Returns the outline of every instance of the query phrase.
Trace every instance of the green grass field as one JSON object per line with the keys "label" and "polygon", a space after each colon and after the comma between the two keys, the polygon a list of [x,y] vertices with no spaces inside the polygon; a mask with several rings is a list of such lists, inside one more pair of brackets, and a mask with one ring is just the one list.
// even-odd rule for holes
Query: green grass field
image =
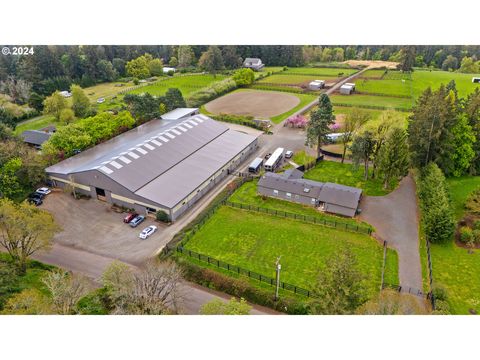
{"label": "green grass field", "polygon": [[[467,249],[456,246],[453,240],[445,244],[431,244],[431,251],[434,283],[446,289],[452,313],[459,314],[468,314],[471,308],[480,313],[480,250],[473,250],[473,253],[469,253]],[[480,177],[467,176],[459,178],[447,178],[447,184],[455,217],[458,220],[462,218],[464,214],[464,204],[469,194],[474,190],[480,186]]]}
{"label": "green grass field", "polygon": [[[268,83],[282,85],[299,85],[308,83],[314,80],[319,79],[319,75],[313,75],[289,74],[287,71],[282,73],[269,76],[262,79],[257,82],[259,84]],[[320,80],[335,82],[339,78],[330,76],[323,76]]]}
{"label": "green grass field", "polygon": [[298,165],[303,165],[307,163],[309,163],[315,160],[315,157],[306,153],[305,150],[301,150],[303,151],[299,151],[295,152],[292,158],[292,161]]}
{"label": "green grass field", "polygon": [[46,127],[50,125],[59,126],[59,124],[53,116],[46,115],[42,115],[22,122],[17,125],[14,132],[16,135],[20,135],[23,131],[30,130],[39,130]]}
{"label": "green grass field", "polygon": [[412,81],[408,80],[380,80],[360,79],[355,82],[356,86],[356,90],[363,93],[382,94],[393,96],[411,96],[412,92]]}
{"label": "green grass field", "polygon": [[379,79],[384,75],[385,71],[386,70],[372,69],[370,70],[368,70],[363,73],[359,75],[358,79],[363,78],[374,78]]}
{"label": "green grass field", "polygon": [[[381,114],[387,110],[366,109],[362,108],[352,107],[334,106],[334,114],[337,115],[344,116],[350,114],[355,111],[360,110],[367,112],[371,117],[369,121],[365,125],[366,127],[371,126],[376,126],[380,121]],[[408,123],[408,119],[409,113],[405,112],[395,111],[398,116],[399,120],[399,125],[404,128],[406,128]]]}
{"label": "green grass field", "polygon": [[312,207],[291,202],[273,198],[267,197],[264,199],[257,194],[257,180],[246,182],[246,183],[236,190],[229,200],[233,202],[276,210],[289,212],[303,215],[312,216],[322,220],[325,219],[331,221],[336,221],[353,225],[362,225],[366,227],[371,227],[371,226],[356,220],[356,219],[341,217],[324,213],[319,211]]}
{"label": "green grass field", "polygon": [[282,114],[275,116],[271,118],[271,121],[277,124],[281,122],[287,118],[291,115],[307,105],[308,104],[317,98],[317,96],[308,94],[295,94],[291,93],[300,99],[300,103],[296,106],[290,110]]}
{"label": "green grass field", "polygon": [[146,85],[138,89],[132,90],[130,93],[138,94],[143,93],[149,93],[156,96],[162,95],[170,88],[179,88],[183,96],[185,97],[198,90],[211,84],[211,83],[225,79],[227,76],[218,74],[216,76],[208,74],[199,74],[197,75],[179,76],[169,78],[150,85]]}
{"label": "green grass field", "polygon": [[446,86],[451,80],[455,80],[458,92],[460,97],[464,97],[473,92],[476,88],[480,88],[480,84],[472,83],[471,79],[475,76],[480,76],[480,74],[465,74],[443,71],[432,71],[418,70],[413,72],[412,76],[413,82],[413,89],[415,97],[417,97],[429,86],[435,89],[439,87],[442,83]]}
{"label": "green grass field", "polygon": [[[220,260],[252,270],[267,276],[274,277],[275,261],[278,256],[282,256],[282,280],[289,283],[309,289],[313,288],[315,283],[318,272],[328,258],[334,257],[343,246],[347,247],[357,256],[359,269],[369,278],[363,283],[371,296],[377,293],[381,280],[381,272],[383,252],[382,247],[377,241],[366,235],[346,232],[317,225],[313,225],[290,219],[282,219],[274,216],[264,215],[260,216],[256,213],[222,206],[213,217],[201,228],[187,244],[186,248],[211,256]],[[398,268],[395,260],[387,262],[386,281],[398,283]],[[396,253],[390,249],[389,258],[396,257]]]}
{"label": "green grass field", "polygon": [[380,196],[385,195],[392,190],[384,190],[382,182],[379,178],[366,180],[365,182],[363,175],[363,168],[361,165],[356,171],[352,164],[336,162],[334,161],[321,161],[312,169],[305,173],[304,178],[324,182],[329,182],[336,183],[363,189],[365,195],[376,196]]}
{"label": "green grass field", "polygon": [[344,77],[352,74],[359,71],[355,69],[343,68],[337,68],[315,67],[296,67],[294,68],[289,68],[283,73],[288,74],[298,74],[319,75],[330,76],[335,78],[340,77]]}
{"label": "green grass field", "polygon": [[335,105],[339,105],[346,104],[354,106],[363,106],[375,108],[376,107],[395,108],[409,110],[412,106],[412,100],[407,98],[400,98],[383,96],[367,95],[360,94],[346,95],[335,94],[330,97],[331,102]]}

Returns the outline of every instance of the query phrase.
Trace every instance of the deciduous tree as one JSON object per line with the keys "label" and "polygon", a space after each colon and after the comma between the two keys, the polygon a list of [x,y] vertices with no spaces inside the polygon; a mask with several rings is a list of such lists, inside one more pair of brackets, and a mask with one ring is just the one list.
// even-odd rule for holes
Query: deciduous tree
{"label": "deciduous tree", "polygon": [[68,108],[69,106],[67,100],[61,95],[59,91],[55,91],[51,96],[47,97],[44,101],[44,108],[43,113],[49,115],[53,115],[58,122],[60,119],[60,115],[62,110]]}
{"label": "deciduous tree", "polygon": [[344,163],[347,147],[352,140],[357,131],[364,125],[366,124],[371,117],[370,113],[362,109],[354,108],[353,111],[346,115],[345,118],[343,128],[343,136],[341,137],[341,141],[343,145],[342,161],[340,162]]}
{"label": "deciduous tree", "polygon": [[398,292],[390,289],[386,289],[381,291],[375,298],[365,303],[357,310],[356,314],[367,315],[422,315],[427,314],[426,308],[426,304],[422,304],[422,300],[412,295]]}
{"label": "deciduous tree", "polygon": [[219,70],[223,70],[225,68],[221,51],[217,46],[209,46],[208,50],[203,53],[202,54],[199,60],[198,65],[202,70],[209,72],[215,75]]}
{"label": "deciduous tree", "polygon": [[251,69],[243,68],[245,69],[240,69],[236,71],[232,77],[235,82],[236,82],[237,86],[243,86],[250,85],[254,82],[255,76],[255,75],[252,69]]}
{"label": "deciduous tree", "polygon": [[20,204],[16,204],[6,198],[0,201],[0,243],[7,251],[18,266],[21,273],[25,273],[27,260],[32,254],[50,247],[54,234],[61,229],[55,222],[52,215],[48,212],[37,208],[25,202]]}
{"label": "deciduous tree", "polygon": [[200,310],[200,314],[205,315],[249,315],[250,311],[252,307],[242,298],[239,300],[232,298],[227,302],[222,301],[219,299],[215,299],[203,305]]}
{"label": "deciduous tree", "polygon": [[375,141],[372,132],[367,130],[362,133],[355,136],[352,144],[350,148],[352,155],[353,163],[357,168],[361,162],[364,166],[364,179],[368,181],[369,173],[369,167],[372,157],[374,151]]}
{"label": "deciduous tree", "polygon": [[72,108],[76,117],[82,118],[86,116],[90,113],[91,104],[89,99],[82,88],[77,85],[71,85],[72,101]]}

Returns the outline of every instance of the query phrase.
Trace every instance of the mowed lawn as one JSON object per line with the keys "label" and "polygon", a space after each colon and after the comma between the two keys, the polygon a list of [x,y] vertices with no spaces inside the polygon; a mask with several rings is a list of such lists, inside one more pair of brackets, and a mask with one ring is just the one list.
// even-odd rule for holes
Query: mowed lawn
{"label": "mowed lawn", "polygon": [[403,98],[384,96],[366,95],[360,94],[346,95],[337,94],[330,96],[331,102],[335,105],[341,105],[343,104],[355,106],[363,106],[375,108],[376,107],[382,107],[394,109],[402,109],[407,110],[411,109],[413,103],[411,99],[407,98]]}
{"label": "mowed lawn", "polygon": [[[268,215],[226,207],[221,207],[217,212],[193,237],[187,244],[186,248],[215,258],[271,277],[275,275],[275,260],[281,255],[282,273],[282,280],[288,283],[309,289],[314,287],[319,272],[327,259],[335,257],[343,247],[347,247],[356,255],[359,269],[368,278],[363,282],[370,295],[377,293],[381,282],[381,273],[383,253],[382,246],[374,239],[366,235],[346,232],[318,225],[307,224],[300,221]],[[386,273],[388,282],[398,283],[398,272],[394,260],[389,262]],[[396,257],[395,252],[391,250],[389,256]]]}
{"label": "mowed lawn", "polygon": [[293,95],[299,98],[300,99],[300,103],[296,106],[290,110],[282,114],[275,116],[271,117],[271,121],[277,124],[281,122],[287,118],[313,101],[317,98],[317,96],[309,94],[301,94],[291,93],[291,95]]}
{"label": "mowed lawn", "polygon": [[334,76],[323,76],[319,78],[320,75],[312,75],[290,74],[287,72],[283,72],[281,73],[268,76],[256,82],[259,84],[263,84],[265,83],[283,85],[299,85],[307,83],[317,79],[322,80],[329,82],[335,82],[339,79]]}
{"label": "mowed lawn", "polygon": [[341,223],[346,223],[352,225],[358,225],[367,228],[371,228],[371,226],[351,218],[347,218],[328,214],[319,211],[313,207],[299,204],[279,199],[267,197],[265,198],[257,194],[257,179],[244,184],[233,193],[233,195],[228,199],[233,202],[281,211],[314,217],[321,220],[324,219],[331,222],[335,221]]}
{"label": "mowed lawn", "polygon": [[363,93],[382,94],[393,96],[412,96],[412,80],[378,80],[364,79],[360,79],[355,82],[356,86],[356,90]]}
{"label": "mowed lawn", "polygon": [[[453,240],[445,244],[431,244],[431,251],[434,282],[438,285],[443,287],[447,290],[451,311],[456,314],[468,314],[470,309],[474,309],[478,313],[480,313],[480,250],[476,249],[470,254],[467,249],[456,246]],[[451,178],[447,179],[447,184],[456,220],[461,219],[464,213],[464,204],[469,194],[474,190],[480,187],[480,176],[467,176],[459,178]]]}
{"label": "mowed lawn", "polygon": [[[380,121],[382,113],[387,110],[368,109],[355,107],[350,107],[334,106],[334,114],[341,117],[346,116],[356,111],[363,111],[369,114],[370,120],[364,126],[373,126],[377,125]],[[406,128],[408,123],[408,118],[409,114],[408,112],[394,111],[398,116],[399,125],[403,128]],[[340,120],[340,125],[342,122]]]}
{"label": "mowed lawn", "polygon": [[197,74],[199,75],[175,76],[150,85],[146,85],[131,91],[130,93],[138,94],[143,93],[149,93],[156,96],[163,95],[170,88],[177,88],[181,91],[183,96],[185,97],[198,90],[209,85],[213,82],[223,80],[227,76],[218,74],[216,76],[209,74]]}
{"label": "mowed lawn", "polygon": [[53,116],[47,115],[42,115],[22,122],[17,125],[14,132],[17,136],[18,135],[27,130],[39,130],[46,127],[51,125],[56,126],[62,125],[57,122]]}
{"label": "mowed lawn", "polygon": [[[364,176],[363,167],[361,166],[356,170],[352,164],[332,161],[320,161],[313,169],[309,170],[305,173],[304,178],[324,182],[331,182],[363,189],[365,195],[376,196],[380,196],[385,195],[393,189],[387,190],[383,189],[383,183],[379,178],[364,180]],[[371,166],[370,168],[370,175],[371,173]]]}
{"label": "mowed lawn", "polygon": [[338,68],[316,67],[293,67],[288,69],[283,73],[288,74],[300,74],[317,75],[321,75],[335,77],[342,77],[347,76],[359,71],[359,70],[355,69],[343,68]]}
{"label": "mowed lawn", "polygon": [[417,70],[412,73],[413,85],[413,89],[415,97],[418,98],[427,87],[431,87],[434,89],[438,88],[442,84],[447,85],[451,80],[455,80],[456,86],[460,97],[464,97],[473,92],[476,88],[480,88],[480,84],[476,83],[472,83],[472,77],[480,77],[480,74],[464,74],[445,71],[435,71]]}

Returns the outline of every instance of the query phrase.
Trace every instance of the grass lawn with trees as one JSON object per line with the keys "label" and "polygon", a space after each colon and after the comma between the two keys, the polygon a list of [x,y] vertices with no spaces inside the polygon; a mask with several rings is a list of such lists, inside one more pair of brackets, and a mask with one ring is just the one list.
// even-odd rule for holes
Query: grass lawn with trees
{"label": "grass lawn with trees", "polygon": [[[351,114],[351,113],[360,109],[366,112],[370,115],[371,119],[367,123],[365,126],[374,126],[378,124],[380,120],[381,114],[386,110],[368,109],[353,107],[338,106],[334,106],[334,113],[337,117],[338,115],[345,116]],[[409,113],[397,111],[396,113],[401,117],[402,121],[402,128],[406,129]],[[341,120],[340,123],[341,125]]]}
{"label": "grass lawn with trees", "polygon": [[[308,224],[294,219],[284,219],[266,214],[261,216],[257,213],[228,207],[221,207],[216,213],[193,237],[186,245],[186,248],[262,274],[266,276],[275,277],[275,260],[281,255],[282,272],[281,276],[283,281],[309,289],[314,287],[318,272],[328,258],[335,256],[343,246],[347,247],[356,255],[359,269],[368,279],[364,281],[370,297],[377,293],[380,285],[383,254],[382,246],[371,237],[363,234],[351,233],[318,225]],[[389,250],[389,261],[387,262],[386,277],[387,282],[398,283],[398,269],[395,251]]]}
{"label": "grass lawn with trees", "polygon": [[42,115],[37,117],[27,120],[18,124],[15,129],[14,134],[18,135],[27,130],[39,130],[46,127],[51,125],[56,126],[60,125],[56,121],[54,117],[50,115]]}
{"label": "grass lawn with trees", "polygon": [[442,84],[447,85],[451,80],[455,80],[457,90],[460,97],[464,97],[473,92],[476,88],[480,88],[480,84],[476,83],[472,83],[472,77],[480,77],[480,74],[467,74],[444,71],[415,70],[412,74],[414,96],[417,98],[429,85],[433,89],[437,88]]}
{"label": "grass lawn with trees", "polygon": [[[431,251],[434,283],[446,289],[452,313],[457,314],[468,314],[471,308],[480,314],[480,249],[473,250],[473,253],[469,253],[467,249],[458,247],[453,240],[443,244],[431,244]],[[457,221],[463,218],[465,201],[471,192],[480,187],[480,176],[466,176],[457,178],[447,178],[447,185],[455,218]]]}
{"label": "grass lawn with trees", "polygon": [[352,164],[332,161],[321,161],[316,166],[305,173],[304,178],[324,182],[329,182],[336,183],[363,189],[365,195],[376,196],[382,196],[387,194],[392,190],[387,190],[383,189],[383,184],[382,180],[378,178],[374,179],[369,178],[366,182],[364,179],[363,167],[361,166],[356,170]]}

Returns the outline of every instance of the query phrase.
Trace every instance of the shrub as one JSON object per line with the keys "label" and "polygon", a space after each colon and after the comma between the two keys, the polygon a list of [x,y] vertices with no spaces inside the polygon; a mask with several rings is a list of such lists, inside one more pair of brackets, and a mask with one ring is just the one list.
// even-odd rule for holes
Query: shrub
{"label": "shrub", "polygon": [[466,210],[471,213],[476,215],[480,215],[480,189],[477,189],[471,193],[468,197],[466,202],[465,205]]}
{"label": "shrub", "polygon": [[164,211],[162,210],[158,210],[156,213],[156,219],[159,221],[164,222],[166,223],[170,221],[169,215]]}
{"label": "shrub", "polygon": [[448,301],[448,295],[446,289],[442,287],[437,285],[432,288],[432,293],[436,300]]}
{"label": "shrub", "polygon": [[276,303],[273,299],[273,289],[269,291],[250,285],[246,279],[239,279],[230,277],[212,270],[203,268],[197,265],[193,264],[182,258],[177,258],[177,262],[181,265],[184,270],[184,277],[188,280],[209,288],[224,292],[237,297],[242,297],[247,300],[260,305],[269,307],[273,309],[291,314],[307,314],[307,309],[304,303],[298,300],[286,297],[282,297]]}
{"label": "shrub", "polygon": [[134,85],[138,85],[140,82],[138,78],[134,78],[133,81]]}
{"label": "shrub", "polygon": [[476,230],[480,230],[480,220],[475,220],[473,224],[473,228]]}
{"label": "shrub", "polygon": [[459,229],[460,236],[460,240],[461,242],[466,244],[470,244],[473,242],[474,238],[472,229],[466,226],[464,226]]}
{"label": "shrub", "polygon": [[187,101],[188,106],[193,107],[198,107],[205,103],[214,99],[222,95],[235,89],[237,85],[234,80],[228,78],[223,80],[212,83],[210,86],[203,88],[191,94]]}
{"label": "shrub", "polygon": [[474,229],[473,232],[473,239],[474,243],[479,244],[480,244],[480,229]]}
{"label": "shrub", "polygon": [[172,70],[169,70],[167,73],[168,76],[172,76],[176,73]]}

